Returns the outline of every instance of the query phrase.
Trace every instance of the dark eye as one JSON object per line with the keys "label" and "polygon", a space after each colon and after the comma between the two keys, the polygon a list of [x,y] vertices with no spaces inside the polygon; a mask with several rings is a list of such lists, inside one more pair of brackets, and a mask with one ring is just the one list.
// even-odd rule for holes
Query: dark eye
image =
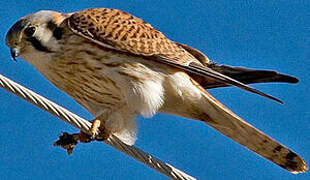
{"label": "dark eye", "polygon": [[28,37],[32,37],[36,30],[36,28],[32,26],[29,26],[31,27],[27,27],[24,31],[24,34]]}

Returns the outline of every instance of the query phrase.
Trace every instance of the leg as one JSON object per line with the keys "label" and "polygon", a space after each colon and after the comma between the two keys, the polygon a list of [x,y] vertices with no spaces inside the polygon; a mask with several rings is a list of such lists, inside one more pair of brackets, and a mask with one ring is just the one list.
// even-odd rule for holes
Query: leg
{"label": "leg", "polygon": [[[106,109],[102,114],[97,117],[92,121],[91,132],[91,138],[94,139],[99,138],[104,140],[108,138],[110,134],[106,128],[105,127],[105,122],[111,115],[113,111],[110,109]],[[95,134],[99,132],[101,134]]]}
{"label": "leg", "polygon": [[98,131],[101,123],[101,121],[100,120],[96,118],[97,119],[94,119],[92,123],[91,129],[90,132],[91,130],[91,135],[94,136],[95,136],[95,135],[97,131],[97,129]]}

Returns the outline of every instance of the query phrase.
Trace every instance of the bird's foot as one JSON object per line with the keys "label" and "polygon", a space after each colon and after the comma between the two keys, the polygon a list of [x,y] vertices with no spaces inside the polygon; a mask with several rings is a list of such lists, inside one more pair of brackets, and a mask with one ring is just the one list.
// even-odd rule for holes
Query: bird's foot
{"label": "bird's foot", "polygon": [[67,151],[67,154],[70,155],[72,154],[74,148],[78,143],[79,142],[84,143],[88,143],[92,141],[105,141],[109,136],[109,134],[101,128],[98,128],[100,133],[98,135],[94,136],[87,134],[81,131],[80,133],[70,134],[66,132],[62,133],[59,137],[59,138],[54,144],[54,146],[60,146]]}
{"label": "bird's foot", "polygon": [[75,146],[78,142],[78,134],[70,134],[65,132],[60,135],[58,140],[54,143],[54,146],[60,146],[65,149],[67,150],[68,155],[71,155]]}
{"label": "bird's foot", "polygon": [[108,116],[111,111],[105,111],[107,112],[99,116],[92,121],[90,121],[92,124],[90,131],[90,134],[87,134],[81,131],[80,133],[72,134],[67,133],[65,132],[60,135],[58,140],[54,143],[54,146],[60,146],[65,149],[67,150],[68,155],[72,154],[72,152],[74,148],[77,144],[79,142],[84,143],[88,143],[95,140],[98,141],[103,141],[107,140],[111,133],[104,127],[104,119],[107,119]]}

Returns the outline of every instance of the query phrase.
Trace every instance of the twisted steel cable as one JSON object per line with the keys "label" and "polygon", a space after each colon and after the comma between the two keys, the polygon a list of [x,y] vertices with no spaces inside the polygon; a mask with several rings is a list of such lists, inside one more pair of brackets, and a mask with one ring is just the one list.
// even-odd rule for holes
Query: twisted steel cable
{"label": "twisted steel cable", "polygon": [[[0,74],[0,86],[10,92],[31,103],[50,113],[71,124],[85,133],[90,135],[91,123],[62,107],[53,102],[30,90],[7,78]],[[107,144],[124,153],[125,153],[138,161],[163,174],[173,179],[180,180],[194,180],[197,179],[175,168],[171,165],[162,161],[143,151],[134,146],[130,146],[125,144],[121,141],[115,136],[111,135],[108,139],[104,141]]]}

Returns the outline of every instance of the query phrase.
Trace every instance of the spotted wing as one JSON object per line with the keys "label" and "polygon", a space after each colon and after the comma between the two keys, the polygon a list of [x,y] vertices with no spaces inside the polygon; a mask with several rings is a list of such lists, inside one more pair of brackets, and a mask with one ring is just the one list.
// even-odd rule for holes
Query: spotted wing
{"label": "spotted wing", "polygon": [[174,42],[165,37],[162,33],[158,31],[149,24],[140,19],[129,14],[116,9],[98,8],[93,9],[89,9],[73,13],[68,19],[68,26],[73,32],[98,44],[106,48],[136,55],[143,56],[146,58],[170,65],[188,72],[201,76],[213,79],[218,82],[228,85],[232,85],[240,88],[260,95],[276,101],[282,103],[279,99],[266,94],[232,78],[213,70],[207,66],[208,62],[208,58],[203,54],[197,50],[188,46]]}
{"label": "spotted wing", "polygon": [[162,54],[166,56],[180,64],[186,64],[190,61],[198,61],[177,44],[165,37],[161,32],[156,30],[149,24],[140,19],[122,11],[116,9],[100,8],[96,8],[94,9],[88,9],[73,14],[69,19],[69,25],[72,30],[80,35],[95,41],[108,48],[114,49],[138,55],[149,56]]}

